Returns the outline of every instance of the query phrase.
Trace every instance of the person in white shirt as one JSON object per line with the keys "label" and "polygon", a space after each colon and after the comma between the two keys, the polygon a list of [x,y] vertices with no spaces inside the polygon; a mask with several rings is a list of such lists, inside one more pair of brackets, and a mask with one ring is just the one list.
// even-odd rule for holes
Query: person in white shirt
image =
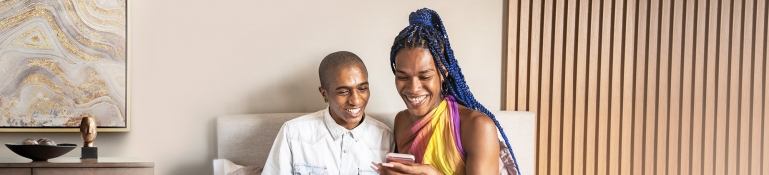
{"label": "person in white shirt", "polygon": [[293,119],[284,123],[274,142],[263,171],[263,175],[294,174],[338,174],[342,175],[361,174],[378,174],[370,168],[371,162],[384,162],[385,154],[394,150],[394,143],[392,130],[387,126],[371,117],[366,116],[364,112],[369,98],[369,87],[367,70],[361,59],[355,54],[345,51],[338,51],[330,54],[323,59],[319,67],[319,76],[321,85],[318,89],[324,100],[328,103],[328,108]]}

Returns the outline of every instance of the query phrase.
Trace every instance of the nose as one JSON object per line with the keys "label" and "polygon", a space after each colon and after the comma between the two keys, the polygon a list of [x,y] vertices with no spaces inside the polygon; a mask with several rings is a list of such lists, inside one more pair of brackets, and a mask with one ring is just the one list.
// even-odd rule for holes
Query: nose
{"label": "nose", "polygon": [[363,102],[361,91],[360,93],[358,90],[353,90],[350,97],[348,99],[348,104],[358,107],[363,105],[360,104]]}
{"label": "nose", "polygon": [[415,94],[420,91],[422,87],[420,81],[415,77],[416,78],[411,78],[407,84],[406,90],[408,90],[408,93]]}

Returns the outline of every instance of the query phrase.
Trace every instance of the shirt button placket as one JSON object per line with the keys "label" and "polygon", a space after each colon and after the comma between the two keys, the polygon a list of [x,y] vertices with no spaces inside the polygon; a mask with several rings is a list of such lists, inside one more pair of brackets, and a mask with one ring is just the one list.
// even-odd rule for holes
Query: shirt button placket
{"label": "shirt button placket", "polygon": [[352,133],[348,132],[343,135],[342,146],[342,150],[341,161],[342,165],[340,170],[340,174],[346,174],[346,172],[349,168],[350,163],[349,160],[350,154],[348,154],[350,148],[351,140],[351,134]]}

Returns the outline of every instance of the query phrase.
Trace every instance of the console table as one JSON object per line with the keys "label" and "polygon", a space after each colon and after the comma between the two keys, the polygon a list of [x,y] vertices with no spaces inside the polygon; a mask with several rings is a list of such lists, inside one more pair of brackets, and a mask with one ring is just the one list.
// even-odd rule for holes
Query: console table
{"label": "console table", "polygon": [[99,175],[103,174],[118,175],[154,175],[154,163],[137,158],[115,157],[101,157],[98,159],[81,159],[78,157],[63,157],[47,160],[49,161],[32,161],[29,159],[19,157],[15,158],[0,158],[0,174],[5,175]]}

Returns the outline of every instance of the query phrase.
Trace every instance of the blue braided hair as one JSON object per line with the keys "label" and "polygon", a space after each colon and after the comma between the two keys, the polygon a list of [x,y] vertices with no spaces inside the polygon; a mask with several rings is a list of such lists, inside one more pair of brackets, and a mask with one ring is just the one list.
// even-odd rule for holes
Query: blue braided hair
{"label": "blue braided hair", "polygon": [[466,82],[452,50],[447,33],[440,17],[437,12],[427,8],[423,8],[409,14],[409,26],[405,27],[396,37],[392,46],[390,56],[391,69],[395,74],[395,57],[398,51],[403,48],[424,48],[429,50],[439,71],[444,79],[442,86],[442,94],[454,96],[458,103],[469,108],[480,111],[490,117],[498,128],[515,163],[516,171],[520,174],[518,165],[506,135],[498,121],[491,112],[475,99]]}

